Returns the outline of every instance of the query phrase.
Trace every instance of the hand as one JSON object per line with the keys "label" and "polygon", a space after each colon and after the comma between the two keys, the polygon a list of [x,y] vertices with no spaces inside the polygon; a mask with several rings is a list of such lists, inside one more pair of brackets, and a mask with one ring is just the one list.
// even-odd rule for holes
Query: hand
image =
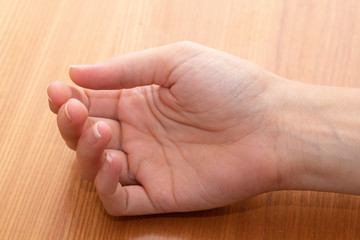
{"label": "hand", "polygon": [[279,188],[278,160],[276,156],[275,147],[276,127],[272,100],[275,93],[275,77],[257,66],[239,58],[194,43],[183,42],[119,56],[102,63],[86,66],[75,66],[70,69],[70,77],[78,85],[85,88],[72,87],[59,82],[52,83],[48,88],[48,94],[52,111],[57,114],[59,130],[68,146],[76,151],[81,177],[94,181],[99,195],[107,211],[113,215],[131,215],[200,210],[222,206],[265,192]]}

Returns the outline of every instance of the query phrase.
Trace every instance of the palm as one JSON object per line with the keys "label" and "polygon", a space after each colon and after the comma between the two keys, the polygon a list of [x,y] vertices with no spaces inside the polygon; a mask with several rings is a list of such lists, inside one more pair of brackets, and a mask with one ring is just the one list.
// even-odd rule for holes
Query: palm
{"label": "palm", "polygon": [[[176,80],[177,84],[170,89],[154,86],[150,86],[127,90],[123,90],[118,106],[118,116],[122,129],[122,150],[128,154],[129,170],[146,190],[155,206],[162,211],[178,210],[182,211],[213,207],[226,204],[237,199],[258,193],[263,187],[256,181],[251,185],[246,185],[250,181],[254,180],[267,166],[261,163],[257,155],[264,155],[259,153],[259,143],[262,137],[258,132],[261,127],[262,120],[266,106],[259,106],[256,98],[263,93],[263,87],[255,82],[252,74],[242,75],[235,72],[227,72],[233,80],[228,82],[226,87],[209,69],[205,69],[190,76],[188,69],[182,65],[176,69],[181,72],[181,79]],[[239,166],[239,161],[243,162],[241,169],[245,174],[232,166]],[[220,83],[225,90],[219,90]],[[241,78],[235,80],[234,75]],[[200,90],[206,87],[207,91]]]}

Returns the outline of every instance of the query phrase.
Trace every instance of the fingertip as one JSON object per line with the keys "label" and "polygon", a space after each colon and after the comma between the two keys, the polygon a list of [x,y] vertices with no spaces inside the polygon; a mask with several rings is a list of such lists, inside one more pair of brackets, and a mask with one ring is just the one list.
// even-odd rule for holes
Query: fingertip
{"label": "fingertip", "polygon": [[53,83],[50,83],[46,88],[46,93],[48,100],[48,104],[50,109],[53,113],[57,114],[59,110],[59,107],[58,107],[54,104],[52,99],[51,96],[53,95],[51,89],[51,84]]}
{"label": "fingertip", "polygon": [[79,69],[81,72],[81,68],[85,68],[83,67],[87,65],[70,65],[69,68],[69,74],[70,78],[74,81],[74,78],[76,81],[77,77],[77,73],[79,72]]}
{"label": "fingertip", "polygon": [[48,105],[50,110],[55,114],[57,114],[59,110],[59,108],[55,106],[51,99],[48,95],[47,93],[48,101]]}
{"label": "fingertip", "polygon": [[120,160],[118,159],[116,155],[111,153],[112,152],[107,152],[104,157],[104,160],[102,164],[101,168],[97,174],[95,180],[95,185],[100,196],[110,196],[114,194],[118,186],[119,182],[120,175],[122,168]]}
{"label": "fingertip", "polygon": [[77,76],[76,75],[76,66],[78,65],[70,65],[69,68],[69,76],[71,80],[75,83],[76,83]]}
{"label": "fingertip", "polygon": [[[78,163],[78,170],[81,177],[88,180],[94,180],[99,173],[104,162],[104,152],[110,141],[112,136],[112,133],[110,128],[105,122],[99,121],[91,127],[84,132],[79,139],[76,150],[76,152]],[[95,134],[99,134],[98,136]]]}
{"label": "fingertip", "polygon": [[64,83],[58,81],[54,81],[48,85],[47,90],[46,92],[49,100],[53,106],[54,108],[58,110],[72,95],[71,89]]}
{"label": "fingertip", "polygon": [[102,167],[102,169],[105,173],[109,168],[112,162],[113,157],[112,157],[110,153],[106,153],[105,155],[105,159]]}
{"label": "fingertip", "polygon": [[65,104],[64,109],[65,114],[69,121],[70,119],[71,121],[71,118],[69,114],[68,107],[70,100]]}
{"label": "fingertip", "polygon": [[110,153],[105,154],[105,159],[101,168],[97,174],[95,178],[95,186],[98,194],[103,204],[106,211],[111,215],[116,216],[120,216],[126,207],[127,202],[126,201],[125,191],[123,187],[119,182],[120,175],[121,169],[121,164],[119,160],[116,156]]}
{"label": "fingertip", "polygon": [[49,101],[52,102],[52,101],[49,95],[49,88],[51,84],[51,83],[47,85],[46,90],[46,94]]}
{"label": "fingertip", "polygon": [[96,74],[96,71],[94,71],[96,65],[70,65],[69,70],[69,75],[71,80],[77,85],[83,87],[91,88],[91,85],[88,84],[91,83],[93,78],[94,78],[94,74]]}
{"label": "fingertip", "polygon": [[98,121],[95,125],[94,123],[93,131],[93,135],[94,133],[95,138],[99,139],[100,138],[106,138],[111,139],[112,135],[112,131],[110,127],[106,122],[102,121]]}
{"label": "fingertip", "polygon": [[78,100],[73,98],[70,98],[66,103],[64,107],[64,113],[67,119],[73,122],[74,123],[84,123],[86,120],[88,116],[88,111],[84,104]]}

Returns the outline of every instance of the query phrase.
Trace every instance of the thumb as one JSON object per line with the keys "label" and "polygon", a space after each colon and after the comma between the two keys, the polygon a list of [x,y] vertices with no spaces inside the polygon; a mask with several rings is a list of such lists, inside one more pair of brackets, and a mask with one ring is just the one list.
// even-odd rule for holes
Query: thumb
{"label": "thumb", "polygon": [[69,73],[70,77],[74,83],[84,88],[97,89],[114,89],[131,88],[135,87],[156,84],[168,88],[175,84],[168,81],[169,75],[176,66],[176,61],[171,61],[176,53],[176,49],[170,45],[165,45],[165,46],[144,50],[137,52],[121,55],[100,63],[93,65],[71,65]]}

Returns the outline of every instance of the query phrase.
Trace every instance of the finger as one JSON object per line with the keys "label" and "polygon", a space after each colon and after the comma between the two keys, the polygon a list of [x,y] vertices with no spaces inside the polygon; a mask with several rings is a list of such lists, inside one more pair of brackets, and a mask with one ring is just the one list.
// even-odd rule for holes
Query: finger
{"label": "finger", "polygon": [[112,155],[108,155],[106,158],[101,169],[98,173],[95,179],[95,185],[99,196],[104,206],[108,213],[115,216],[136,215],[151,214],[159,212],[154,206],[148,195],[142,186],[138,185],[122,186],[119,182],[120,175],[122,167],[121,162],[116,156]]}
{"label": "finger", "polygon": [[76,150],[80,136],[92,125],[99,121],[104,121],[111,128],[113,136],[110,141],[106,148],[115,149],[121,149],[121,127],[119,122],[115,120],[110,119],[96,118],[87,118],[88,115],[87,110],[81,102],[76,99],[71,99],[61,107],[57,115],[57,121],[59,130],[61,135],[70,149]]}
{"label": "finger", "polygon": [[105,122],[110,128],[112,133],[112,136],[110,141],[106,147],[104,148],[106,149],[121,150],[122,148],[122,137],[121,124],[119,121],[110,119],[102,118],[95,118],[91,117],[90,116],[89,121],[93,123],[91,124],[95,124],[99,121]]}
{"label": "finger", "polygon": [[76,152],[79,173],[82,178],[89,180],[94,180],[95,177],[102,164],[103,156],[105,147],[110,143],[112,133],[110,128],[104,121],[99,121],[89,128],[83,133],[79,139]]}
{"label": "finger", "polygon": [[83,132],[92,125],[88,118],[88,113],[86,107],[82,103],[75,99],[69,99],[59,110],[57,116],[57,122],[60,133],[69,148],[75,150],[77,146],[78,141]]}
{"label": "finger", "polygon": [[187,60],[189,56],[186,54],[180,54],[178,53],[184,49],[192,49],[191,54],[195,54],[196,50],[191,46],[196,45],[183,42],[145,50],[137,52],[121,55],[113,58],[104,62],[93,65],[74,65],[70,67],[69,74],[74,83],[85,88],[98,89],[116,89],[129,88],[154,84],[169,88],[174,84],[174,80],[169,77],[179,64]]}
{"label": "finger", "polygon": [[47,94],[48,96],[50,109],[55,113],[57,113],[61,106],[65,103],[71,98],[75,98],[82,102],[88,110],[89,116],[106,118],[117,119],[117,106],[119,99],[120,95],[120,91],[96,91],[88,89],[84,89],[77,87],[70,86],[64,83],[55,81],[50,84],[47,89]]}
{"label": "finger", "polygon": [[120,163],[118,163],[122,166],[121,168],[119,180],[122,186],[124,186],[138,184],[136,180],[135,181],[135,177],[129,170],[129,168],[127,156],[123,151],[117,150],[106,150],[106,152],[104,155],[104,161],[106,160],[105,158],[117,159]]}
{"label": "finger", "polygon": [[54,104],[48,94],[47,92],[48,102],[48,104],[51,111],[56,114],[58,112],[59,108],[58,106]]}

